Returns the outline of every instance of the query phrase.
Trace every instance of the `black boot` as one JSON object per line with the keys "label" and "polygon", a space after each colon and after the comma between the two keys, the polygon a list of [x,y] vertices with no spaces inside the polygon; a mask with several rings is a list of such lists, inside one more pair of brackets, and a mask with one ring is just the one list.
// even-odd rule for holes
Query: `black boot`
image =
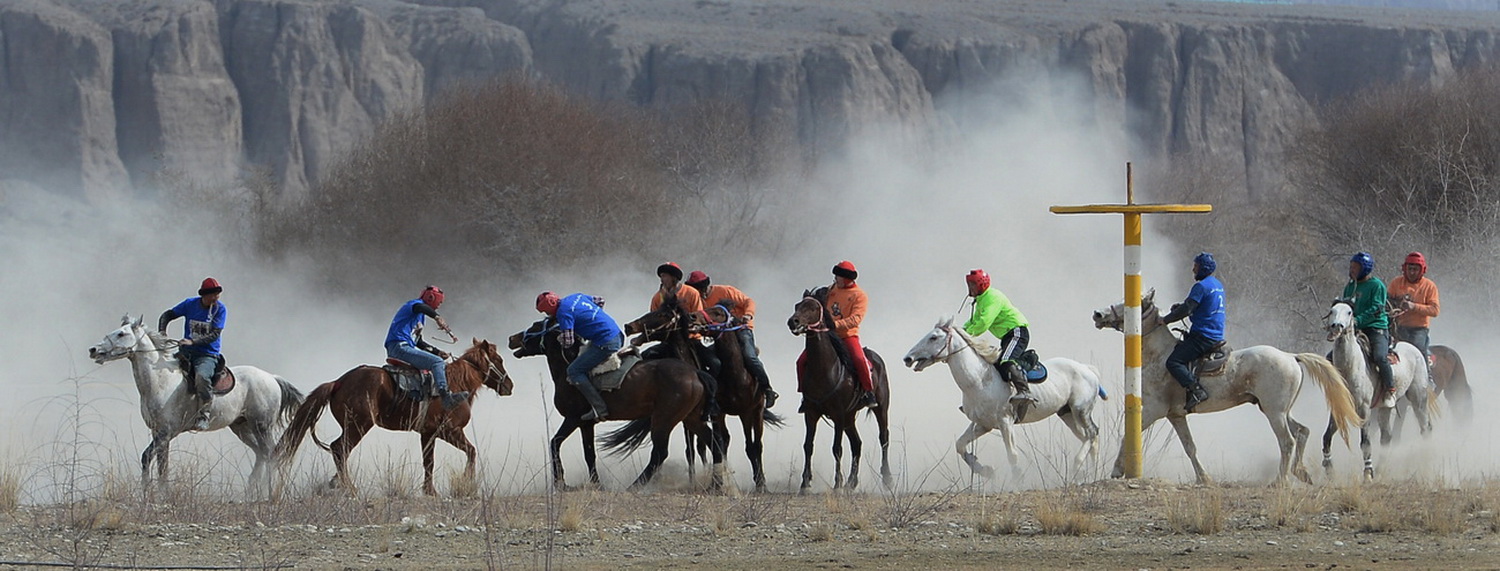
{"label": "black boot", "polygon": [[863,391],[860,401],[861,406],[872,409],[879,408],[879,403],[873,391]]}
{"label": "black boot", "polygon": [[775,404],[779,396],[769,385],[767,385],[762,387],[765,400],[765,408],[769,409]]}
{"label": "black boot", "polygon": [[1028,402],[1026,403],[1036,402],[1036,398],[1029,388],[1029,383],[1023,382],[1012,382],[1013,393],[1009,399],[1012,402]]}
{"label": "black boot", "polygon": [[467,401],[470,395],[469,391],[450,392],[445,388],[439,388],[439,394],[444,408],[451,410],[455,408],[461,403]]}
{"label": "black boot", "polygon": [[608,420],[608,414],[607,407],[603,398],[594,386],[590,383],[584,383],[573,385],[584,397],[589,404],[592,410],[580,417],[580,420],[602,422]]}
{"label": "black boot", "polygon": [[1201,384],[1195,383],[1188,391],[1185,407],[1186,411],[1192,413],[1195,407],[1209,399],[1209,394],[1202,388]]}
{"label": "black boot", "polygon": [[191,430],[200,431],[204,431],[208,430],[210,423],[210,416],[212,405],[212,395],[209,389],[210,384],[202,379],[198,379],[196,383],[196,397],[199,404],[199,410],[194,420],[194,424]]}

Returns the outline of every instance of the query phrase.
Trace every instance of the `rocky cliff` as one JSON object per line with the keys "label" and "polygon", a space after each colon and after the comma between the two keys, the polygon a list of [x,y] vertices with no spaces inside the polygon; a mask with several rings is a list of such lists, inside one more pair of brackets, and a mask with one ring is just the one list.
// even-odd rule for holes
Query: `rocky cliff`
{"label": "rocky cliff", "polygon": [[1129,127],[1149,152],[1194,151],[1239,156],[1256,187],[1275,185],[1277,156],[1293,129],[1312,120],[1316,104],[1373,84],[1405,80],[1436,82],[1496,58],[1500,14],[1173,2],[1060,0],[347,0],[0,0],[0,180],[17,179],[78,196],[99,196],[139,187],[163,167],[188,171],[205,180],[229,178],[248,166],[264,167],[291,194],[304,192],[334,158],[388,117],[420,105],[454,83],[512,74],[539,77],[591,96],[659,107],[709,97],[743,101],[763,125],[791,129],[809,149],[828,149],[874,125],[920,138],[945,128],[949,96],[1022,72],[1063,81],[1081,77],[1094,118]]}

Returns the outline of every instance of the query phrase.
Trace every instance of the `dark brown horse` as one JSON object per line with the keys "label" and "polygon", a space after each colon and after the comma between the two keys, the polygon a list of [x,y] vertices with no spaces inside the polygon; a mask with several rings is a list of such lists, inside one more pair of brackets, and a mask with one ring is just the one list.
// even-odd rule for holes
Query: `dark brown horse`
{"label": "dark brown horse", "polygon": [[1430,371],[1432,379],[1436,386],[1437,394],[1443,395],[1454,412],[1459,423],[1468,427],[1473,415],[1472,390],[1468,382],[1463,361],[1457,352],[1450,347],[1443,345],[1431,345],[1429,350],[1433,357],[1433,364]]}
{"label": "dark brown horse", "polygon": [[[825,292],[808,290],[796,305],[788,325],[794,335],[802,335],[805,339],[805,361],[799,369],[799,384],[806,407],[804,414],[806,433],[804,444],[804,469],[800,490],[805,493],[812,485],[811,461],[817,424],[825,416],[833,423],[834,434],[832,451],[835,461],[835,489],[843,488],[841,437],[847,437],[852,455],[848,486],[851,490],[857,487],[862,444],[856,425],[856,414],[860,408],[857,382],[852,371],[845,366],[839,353],[846,352],[844,343],[831,332],[833,321],[823,302]],[[892,484],[888,459],[889,437],[888,419],[890,395],[886,368],[882,358],[870,348],[864,348],[870,366],[874,390],[879,407],[870,411],[877,419],[882,459],[881,470],[882,482],[887,488]]]}
{"label": "dark brown horse", "polygon": [[[631,486],[638,487],[648,483],[668,455],[668,444],[671,432],[678,424],[684,424],[688,430],[702,438],[711,438],[712,431],[704,416],[705,398],[712,379],[679,359],[658,359],[639,363],[626,374],[618,389],[601,393],[608,407],[610,420],[630,420],[625,426],[604,436],[605,449],[618,453],[627,453],[640,447],[649,436],[653,446],[649,463]],[[598,484],[593,437],[594,421],[584,421],[580,418],[592,409],[567,378],[567,366],[576,355],[576,350],[565,351],[559,342],[554,320],[548,318],[537,322],[525,331],[512,335],[508,342],[517,357],[546,355],[554,384],[554,406],[563,417],[563,422],[551,441],[550,452],[554,481],[560,488],[566,488],[560,456],[561,444],[576,430],[582,429],[585,460],[593,483]],[[717,488],[721,484],[722,448],[714,450],[715,473],[713,486]]]}
{"label": "dark brown horse", "polygon": [[[745,364],[743,348],[734,328],[709,322],[706,315],[683,316],[665,303],[662,307],[626,325],[627,331],[644,333],[674,345],[676,354],[690,353],[688,331],[694,331],[713,341],[712,351],[718,362],[717,387],[714,396],[719,413],[712,416],[715,439],[711,441],[695,441],[704,460],[709,457],[708,447],[716,445],[726,451],[731,438],[725,415],[739,416],[746,442],[746,453],[751,465],[757,492],[766,490],[763,462],[763,438],[766,426],[783,427],[785,419],[765,408],[765,395]],[[690,478],[694,472],[694,440],[689,433],[687,453]],[[719,321],[727,320],[727,316],[718,316]]]}
{"label": "dark brown horse", "polygon": [[464,452],[467,458],[465,477],[472,480],[475,473],[476,450],[463,432],[471,417],[470,403],[481,386],[488,386],[503,396],[512,394],[513,383],[505,370],[496,346],[488,341],[474,339],[472,347],[457,359],[447,364],[445,370],[451,390],[470,392],[468,400],[451,409],[442,408],[441,399],[413,400],[402,394],[389,374],[382,367],[365,365],[354,368],[332,382],[322,384],[310,393],[304,403],[298,408],[275,450],[273,457],[283,463],[295,453],[305,435],[311,432],[326,406],[343,429],[341,435],[329,444],[324,444],[314,432],[313,441],[333,454],[337,473],[330,481],[330,487],[343,486],[352,492],[356,488],[346,472],[349,453],[374,426],[396,431],[420,432],[424,471],[423,493],[430,495],[437,494],[433,484],[434,448],[436,439],[442,439]]}

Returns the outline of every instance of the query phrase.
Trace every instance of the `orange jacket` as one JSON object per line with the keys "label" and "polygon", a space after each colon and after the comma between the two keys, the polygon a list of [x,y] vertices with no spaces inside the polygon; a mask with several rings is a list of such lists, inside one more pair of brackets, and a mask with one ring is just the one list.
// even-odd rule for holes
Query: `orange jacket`
{"label": "orange jacket", "polygon": [[867,305],[867,296],[856,282],[851,284],[846,288],[835,286],[830,289],[827,299],[829,312],[833,315],[835,333],[840,337],[850,337],[859,335],[859,327],[865,316]]}
{"label": "orange jacket", "polygon": [[[676,294],[679,308],[691,314],[701,312],[703,309],[702,299],[698,291],[690,286],[683,284],[679,284]],[[664,299],[662,292],[658,289],[651,299],[649,311],[656,311],[662,306]]]}
{"label": "orange jacket", "polygon": [[718,305],[723,305],[729,308],[732,317],[742,317],[746,319],[746,328],[753,329],[753,319],[756,309],[755,302],[747,295],[740,290],[732,286],[715,284],[709,286],[708,291],[702,297],[702,305],[706,308]]}
{"label": "orange jacket", "polygon": [[1434,282],[1424,276],[1414,284],[1410,282],[1403,276],[1397,276],[1389,281],[1387,291],[1388,298],[1398,299],[1409,294],[1414,307],[1400,315],[1396,321],[1397,325],[1405,327],[1416,327],[1425,328],[1430,326],[1431,318],[1438,316],[1440,311],[1439,294],[1438,289]]}

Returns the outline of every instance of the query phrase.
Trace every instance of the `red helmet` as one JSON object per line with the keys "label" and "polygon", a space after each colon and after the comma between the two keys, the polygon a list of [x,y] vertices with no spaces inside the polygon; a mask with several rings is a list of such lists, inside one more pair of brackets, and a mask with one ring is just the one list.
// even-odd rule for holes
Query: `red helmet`
{"label": "red helmet", "polygon": [[709,282],[709,276],[705,273],[699,270],[695,270],[689,274],[686,280],[687,285],[696,287],[701,285],[706,286]]}
{"label": "red helmet", "polygon": [[977,295],[989,289],[991,282],[990,276],[982,269],[973,269],[966,275],[966,282],[968,283],[971,295]]}
{"label": "red helmet", "polygon": [[1411,252],[1405,259],[1405,264],[1416,264],[1420,266],[1423,274],[1427,273],[1428,267],[1424,255],[1419,252]]}
{"label": "red helmet", "polygon": [[221,293],[223,289],[218,281],[212,277],[206,277],[203,281],[198,292],[199,296]]}
{"label": "red helmet", "polygon": [[439,307],[444,300],[444,293],[438,286],[430,285],[424,289],[420,295],[420,299],[425,303],[435,309]]}
{"label": "red helmet", "polygon": [[536,298],[536,309],[540,312],[550,315],[555,315],[560,305],[560,298],[554,293],[550,291],[544,291]]}
{"label": "red helmet", "polygon": [[832,273],[836,276],[844,277],[851,280],[857,279],[857,271],[853,263],[847,260],[839,262],[832,270]]}

